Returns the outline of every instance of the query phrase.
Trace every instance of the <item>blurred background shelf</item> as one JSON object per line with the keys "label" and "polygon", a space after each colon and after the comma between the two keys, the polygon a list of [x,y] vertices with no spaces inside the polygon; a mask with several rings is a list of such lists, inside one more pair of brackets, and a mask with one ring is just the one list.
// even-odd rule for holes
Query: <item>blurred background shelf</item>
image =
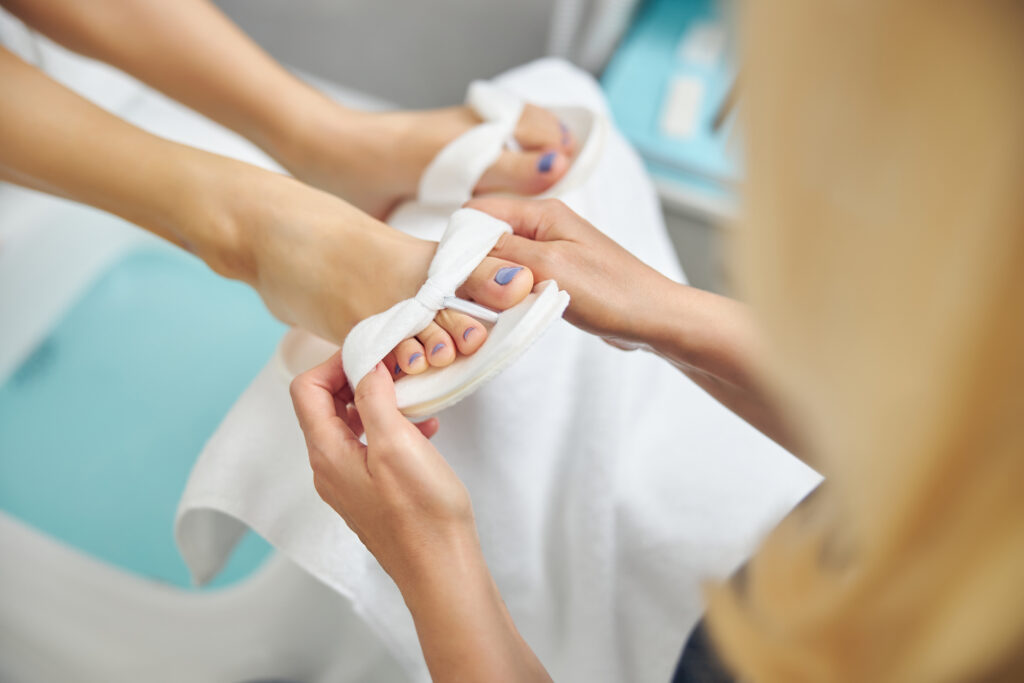
{"label": "blurred background shelf", "polygon": [[741,173],[733,116],[725,116],[721,126],[714,125],[735,82],[734,49],[728,6],[709,0],[649,0],[641,5],[601,77],[616,123],[641,154],[659,192],[669,230],[680,259],[693,285],[722,292],[728,289],[722,256],[725,226],[735,218],[735,184]]}

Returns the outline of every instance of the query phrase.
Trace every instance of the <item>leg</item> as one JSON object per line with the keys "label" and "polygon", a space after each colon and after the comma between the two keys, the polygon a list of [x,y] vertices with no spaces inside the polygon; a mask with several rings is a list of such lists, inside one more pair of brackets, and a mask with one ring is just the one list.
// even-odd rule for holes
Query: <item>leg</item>
{"label": "leg", "polygon": [[[245,281],[257,289],[275,316],[339,343],[356,322],[414,294],[425,277],[435,245],[401,234],[339,199],[284,176],[159,138],[132,126],[74,94],[0,48],[0,78],[7,86],[0,90],[0,177],[114,213],[199,256],[221,275]],[[521,301],[532,288],[532,273],[524,268],[507,278],[497,276],[516,264],[488,257],[464,284],[464,295],[501,310]],[[454,342],[452,334],[464,337],[458,351],[473,352],[483,340],[483,328],[465,335],[473,321],[457,314],[441,315],[430,340]],[[427,364],[444,365],[454,360],[454,353],[429,355]],[[426,368],[425,364],[405,369],[414,373]]]}
{"label": "leg", "polygon": [[[478,122],[466,106],[423,112],[364,113],[344,108],[295,77],[269,56],[207,0],[177,0],[168,3],[143,0],[4,0],[5,7],[29,24],[69,48],[119,68],[253,141],[301,180],[342,197],[375,216],[383,217],[397,202],[414,194],[422,169],[445,144]],[[522,152],[507,151],[483,177],[477,190],[535,194],[553,185],[568,168],[573,143],[552,113],[536,107],[527,107],[516,133]]]}

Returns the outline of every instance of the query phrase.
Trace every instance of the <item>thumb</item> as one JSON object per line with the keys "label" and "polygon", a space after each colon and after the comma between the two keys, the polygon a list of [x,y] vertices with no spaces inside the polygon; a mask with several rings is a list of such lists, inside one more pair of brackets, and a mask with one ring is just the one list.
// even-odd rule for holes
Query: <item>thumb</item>
{"label": "thumb", "polygon": [[378,435],[383,435],[394,429],[396,421],[406,422],[406,418],[398,411],[393,379],[383,363],[378,363],[373,370],[360,381],[354,393],[354,402],[366,434],[368,444]]}
{"label": "thumb", "polygon": [[549,275],[545,274],[543,264],[547,261],[546,254],[552,247],[550,243],[539,242],[513,234],[504,234],[490,252],[490,256],[507,260],[527,267],[534,273],[536,281],[548,279]]}
{"label": "thumb", "polygon": [[511,197],[489,197],[472,199],[463,206],[484,212],[509,224],[516,235],[532,239],[537,239],[541,237],[538,233],[545,222],[547,202]]}

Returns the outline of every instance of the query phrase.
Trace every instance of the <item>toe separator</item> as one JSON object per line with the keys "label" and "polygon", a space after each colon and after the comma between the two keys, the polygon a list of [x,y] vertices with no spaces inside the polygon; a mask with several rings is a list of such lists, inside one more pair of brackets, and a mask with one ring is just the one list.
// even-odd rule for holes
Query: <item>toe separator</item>
{"label": "toe separator", "polygon": [[493,324],[497,322],[499,315],[497,312],[475,303],[453,296],[444,297],[443,304],[444,308],[464,313],[481,321]]}

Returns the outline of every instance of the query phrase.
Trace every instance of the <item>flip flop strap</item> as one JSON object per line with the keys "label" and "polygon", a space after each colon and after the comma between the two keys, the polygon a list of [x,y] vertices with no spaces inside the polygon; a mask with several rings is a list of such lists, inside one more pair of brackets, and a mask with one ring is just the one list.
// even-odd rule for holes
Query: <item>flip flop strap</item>
{"label": "flip flop strap", "polygon": [[497,160],[504,148],[514,140],[514,132],[523,110],[523,101],[516,96],[486,81],[474,81],[469,88],[465,103],[484,121],[445,146],[432,160],[421,176],[417,199],[421,204],[460,206],[472,197],[473,190],[486,170]]}
{"label": "flip flop strap", "polygon": [[398,343],[423,331],[443,307],[445,297],[454,295],[456,290],[482,261],[504,233],[510,233],[512,228],[508,224],[484,213],[471,209],[459,209],[451,216],[429,267],[426,281],[414,297],[400,302],[383,312],[364,319],[353,328],[345,340],[342,349],[343,364],[350,386],[354,388]]}

